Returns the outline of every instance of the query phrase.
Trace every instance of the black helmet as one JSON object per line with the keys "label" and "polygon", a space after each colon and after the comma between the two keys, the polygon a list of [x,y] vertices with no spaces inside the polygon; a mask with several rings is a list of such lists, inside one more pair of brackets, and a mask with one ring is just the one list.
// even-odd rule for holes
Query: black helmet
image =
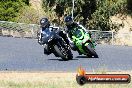
{"label": "black helmet", "polygon": [[42,27],[46,27],[50,25],[50,23],[48,19],[49,18],[42,18],[40,21],[41,28]]}
{"label": "black helmet", "polygon": [[71,25],[73,22],[73,20],[71,16],[67,16],[64,18],[64,22],[66,22],[66,25]]}

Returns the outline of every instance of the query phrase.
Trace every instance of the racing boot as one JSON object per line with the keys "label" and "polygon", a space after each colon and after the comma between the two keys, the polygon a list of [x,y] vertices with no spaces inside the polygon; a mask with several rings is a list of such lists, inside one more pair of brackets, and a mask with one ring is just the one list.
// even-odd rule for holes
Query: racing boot
{"label": "racing boot", "polygon": [[78,54],[81,55],[82,55],[82,54],[78,48],[72,43],[70,43],[71,49],[74,51],[78,51]]}
{"label": "racing boot", "polygon": [[44,47],[44,54],[48,55],[52,54],[51,53],[49,49],[49,46],[45,44]]}

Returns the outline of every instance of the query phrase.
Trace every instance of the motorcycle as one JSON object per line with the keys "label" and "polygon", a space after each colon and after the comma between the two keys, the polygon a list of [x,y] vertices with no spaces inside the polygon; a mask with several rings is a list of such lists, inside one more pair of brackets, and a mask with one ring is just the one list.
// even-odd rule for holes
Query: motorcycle
{"label": "motorcycle", "polygon": [[42,44],[45,45],[43,46],[48,45],[48,50],[49,48],[48,52],[53,53],[56,57],[60,57],[64,60],[67,61],[65,60],[69,60],[73,58],[73,56],[69,45],[67,45],[63,38],[59,35],[59,29],[57,26],[56,28],[54,27],[55,28],[51,27],[48,29],[44,29],[46,30],[42,31]]}
{"label": "motorcycle", "polygon": [[92,57],[95,56],[93,57],[98,58],[98,56],[95,50],[95,44],[93,42],[91,37],[89,33],[87,33],[83,27],[76,27],[78,28],[74,28],[71,30],[72,36],[72,40],[74,44],[77,49],[77,51],[78,51],[82,54],[87,55],[88,57]]}

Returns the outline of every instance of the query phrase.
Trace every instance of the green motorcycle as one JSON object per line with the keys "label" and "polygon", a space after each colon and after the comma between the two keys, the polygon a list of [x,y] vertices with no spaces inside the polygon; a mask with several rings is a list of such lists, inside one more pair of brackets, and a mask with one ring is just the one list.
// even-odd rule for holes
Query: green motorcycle
{"label": "green motorcycle", "polygon": [[92,40],[89,33],[86,32],[85,29],[84,29],[80,27],[76,28],[75,27],[72,31],[71,29],[72,40],[74,44],[78,51],[79,52],[82,54],[87,55],[88,57],[92,57],[95,56],[93,57],[98,58],[98,56],[96,52],[95,51],[95,45]]}

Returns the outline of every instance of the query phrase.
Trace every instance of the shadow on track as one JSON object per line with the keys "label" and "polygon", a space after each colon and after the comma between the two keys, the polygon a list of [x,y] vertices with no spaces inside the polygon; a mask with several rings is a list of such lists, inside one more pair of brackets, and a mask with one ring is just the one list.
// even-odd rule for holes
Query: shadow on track
{"label": "shadow on track", "polygon": [[78,56],[75,58],[97,58],[99,57],[94,57],[82,56]]}
{"label": "shadow on track", "polygon": [[[47,59],[49,60],[58,61],[56,60],[61,61],[65,61],[65,60],[59,59]],[[79,60],[77,59],[71,59],[74,60]],[[67,60],[67,61],[71,61],[69,60]]]}

